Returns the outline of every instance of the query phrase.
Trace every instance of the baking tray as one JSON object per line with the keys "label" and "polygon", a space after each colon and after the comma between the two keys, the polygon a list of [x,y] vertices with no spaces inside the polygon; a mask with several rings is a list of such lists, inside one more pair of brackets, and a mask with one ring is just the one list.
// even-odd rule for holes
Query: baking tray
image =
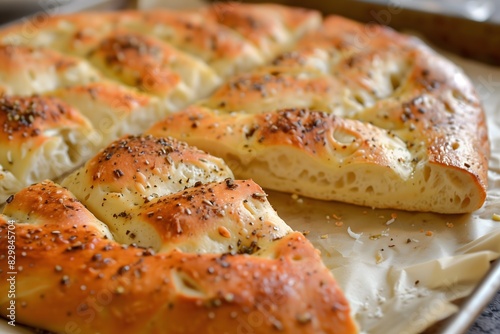
{"label": "baking tray", "polygon": [[[452,316],[426,330],[426,333],[440,333],[453,334],[464,333],[494,294],[500,287],[500,261],[497,260],[491,268],[489,272],[468,298],[464,298],[457,302],[460,307],[459,311]],[[353,18],[359,21],[369,22],[373,21],[373,10],[387,10],[386,6],[365,3],[356,1],[357,5],[353,5],[354,1],[325,2],[312,0],[306,3],[298,1],[280,1],[289,5],[306,6],[319,9],[326,13],[335,13]],[[413,20],[405,19],[403,15],[394,15],[390,24],[399,29],[414,29],[424,26],[421,15],[424,15],[426,22],[432,22],[439,23],[441,27],[448,27],[448,30],[463,19],[459,18],[428,14],[411,11],[410,16]],[[58,13],[64,13],[85,10],[108,9],[114,9],[134,6],[135,2],[125,1],[107,1],[71,2],[58,9]],[[457,49],[455,43],[441,43],[439,37],[442,35],[430,34],[438,40],[431,37],[431,41],[438,41],[440,46],[473,58],[494,63],[500,62],[500,58],[496,52],[500,52],[500,50],[492,50],[492,52],[484,52],[486,48],[481,48],[480,53],[470,54],[467,45],[461,46]],[[271,193],[270,200],[275,199],[283,204],[278,205],[278,212],[290,204],[290,200],[285,195]],[[498,29],[498,26],[488,27],[488,24],[471,22],[472,26],[479,27],[474,31],[482,31],[492,29]],[[500,36],[500,29],[498,34],[494,34],[493,39]],[[427,29],[423,29],[424,35]],[[451,40],[444,38],[449,42]]]}

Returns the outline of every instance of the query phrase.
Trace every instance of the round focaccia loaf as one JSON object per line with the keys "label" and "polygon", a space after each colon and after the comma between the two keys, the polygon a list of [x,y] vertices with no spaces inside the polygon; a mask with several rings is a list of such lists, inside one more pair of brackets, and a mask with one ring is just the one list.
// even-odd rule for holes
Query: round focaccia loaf
{"label": "round focaccia loaf", "polygon": [[23,187],[42,179],[56,177],[75,168],[85,161],[92,154],[94,149],[91,139],[95,134],[89,122],[74,109],[59,99],[39,96],[30,97],[12,96],[2,96],[0,100],[0,161],[3,170],[0,179],[0,199],[3,201],[9,196]]}
{"label": "round focaccia loaf", "polygon": [[[142,204],[140,209],[130,212],[129,221],[121,221],[120,231],[108,227],[100,221],[66,189],[48,181],[25,188],[11,198],[0,216],[0,250],[7,252],[9,230],[16,229],[16,247],[24,253],[15,263],[22,273],[16,276],[17,300],[16,322],[58,333],[77,330],[87,333],[231,333],[237,330],[259,333],[323,333],[348,334],[357,332],[348,304],[330,272],[322,263],[319,254],[301,233],[292,231],[276,214],[266,199],[262,189],[252,181],[227,181],[199,184],[173,194],[163,196]],[[122,240],[113,238],[119,233],[125,233],[133,221],[148,228],[154,237],[136,234],[133,245],[122,244]],[[6,311],[9,285],[7,268],[1,267],[0,304]],[[150,244],[152,239],[158,240],[159,245]]]}
{"label": "round focaccia loaf", "polygon": [[[62,181],[62,185],[68,188],[78,198],[101,220],[106,223],[119,241],[125,243],[137,242],[134,236],[139,236],[138,240],[148,240],[149,245],[159,246],[159,240],[152,241],[151,232],[141,220],[132,219],[132,211],[157,198],[182,191],[197,184],[224,180],[233,177],[232,172],[222,159],[207,154],[174,139],[168,138],[158,138],[151,136],[126,136],[111,143],[83,166],[69,175]],[[128,226],[125,230],[122,226]]]}
{"label": "round focaccia loaf", "polygon": [[[40,95],[60,98],[90,121],[94,131],[87,139],[93,146],[93,153],[124,134],[137,135],[168,114],[208,95],[221,83],[223,78],[261,65],[279,53],[290,48],[303,34],[320,26],[321,15],[316,11],[272,5],[260,6],[232,3],[223,3],[192,11],[155,10],[151,11],[89,12],[67,15],[58,15],[47,17],[33,25],[25,22],[0,30],[0,95],[17,95],[32,99]],[[9,166],[4,166],[0,187],[0,199],[8,197],[15,189]],[[59,173],[29,180],[29,182],[41,181],[46,177],[61,177],[68,169],[61,169]],[[51,159],[39,162],[54,171],[59,168]],[[20,184],[28,184],[23,179]]]}
{"label": "round focaccia loaf", "polygon": [[210,97],[157,123],[147,132],[159,136],[173,136],[228,160],[237,178],[251,177],[264,187],[326,200],[336,200],[374,207],[446,213],[471,212],[481,207],[486,197],[489,144],[484,113],[471,83],[462,71],[415,39],[402,35],[384,27],[371,27],[371,38],[367,38],[364,25],[333,15],[325,19],[321,29],[306,34],[291,51],[280,55],[270,64],[229,79]]}

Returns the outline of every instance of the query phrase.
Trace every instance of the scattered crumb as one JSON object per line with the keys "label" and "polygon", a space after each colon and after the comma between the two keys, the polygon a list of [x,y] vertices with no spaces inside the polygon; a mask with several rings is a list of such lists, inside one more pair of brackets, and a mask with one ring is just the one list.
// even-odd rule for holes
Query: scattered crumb
{"label": "scattered crumb", "polygon": [[336,215],[337,214],[332,214],[332,217],[336,220],[340,221],[342,218],[341,217]]}
{"label": "scattered crumb", "polygon": [[327,239],[328,238],[328,234],[324,234],[323,236],[322,234],[320,238],[323,239]]}
{"label": "scattered crumb", "polygon": [[294,194],[291,195],[291,198],[294,200],[298,200],[299,198],[299,196],[298,195],[294,193]]}
{"label": "scattered crumb", "polygon": [[425,235],[431,237],[429,236],[433,236],[433,232],[429,230],[425,232]]}
{"label": "scattered crumb", "polygon": [[328,220],[330,219],[330,216],[328,215],[327,214],[325,218]]}
{"label": "scattered crumb", "polygon": [[495,221],[500,221],[500,214],[495,213],[492,215],[492,219]]}
{"label": "scattered crumb", "polygon": [[397,217],[397,213],[393,212],[392,214],[391,212],[391,217],[392,219],[396,219]]}
{"label": "scattered crumb", "polygon": [[343,222],[341,221],[336,221],[335,224],[338,228],[339,227],[343,226]]}
{"label": "scattered crumb", "polygon": [[385,260],[381,252],[382,251],[377,251],[375,258],[376,260],[376,264],[378,264],[384,261]]}
{"label": "scattered crumb", "polygon": [[363,233],[356,233],[351,230],[350,225],[347,229],[347,231],[350,237],[351,237],[357,240],[361,237]]}
{"label": "scattered crumb", "polygon": [[448,228],[453,228],[454,226],[454,224],[450,222],[447,222],[446,225]]}
{"label": "scattered crumb", "polygon": [[306,236],[311,233],[310,232],[309,230],[304,230],[306,231],[302,231],[302,233],[305,237]]}

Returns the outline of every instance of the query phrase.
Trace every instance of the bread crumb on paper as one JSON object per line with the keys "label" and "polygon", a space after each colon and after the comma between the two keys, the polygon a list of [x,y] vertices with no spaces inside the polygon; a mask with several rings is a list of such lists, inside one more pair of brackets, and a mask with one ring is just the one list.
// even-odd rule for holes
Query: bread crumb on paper
{"label": "bread crumb on paper", "polygon": [[500,214],[495,213],[492,215],[492,219],[495,221],[496,221],[500,222]]}
{"label": "bread crumb on paper", "polygon": [[356,233],[352,231],[350,225],[347,229],[347,231],[350,237],[351,237],[357,241],[359,241],[360,237],[364,234],[362,232],[360,233]]}
{"label": "bread crumb on paper", "polygon": [[381,251],[377,251],[375,258],[376,262],[376,264],[379,264],[385,260],[385,259],[382,254]]}

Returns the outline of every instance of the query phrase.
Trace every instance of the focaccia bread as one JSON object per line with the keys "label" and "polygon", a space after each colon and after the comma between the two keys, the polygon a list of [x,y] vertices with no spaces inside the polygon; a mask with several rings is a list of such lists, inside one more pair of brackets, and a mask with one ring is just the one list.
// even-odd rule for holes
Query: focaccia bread
{"label": "focaccia bread", "polygon": [[[121,139],[110,145],[64,181],[69,190],[47,181],[27,187],[10,198],[0,218],[0,250],[7,253],[9,225],[15,225],[17,248],[24,251],[15,264],[22,267],[22,275],[17,275],[16,288],[24,293],[18,294],[16,320],[20,323],[64,334],[70,325],[86,333],[232,333],[237,329],[259,333],[323,333],[348,334],[357,332],[348,303],[329,270],[322,264],[319,253],[301,233],[292,231],[278,216],[269,203],[262,188],[250,180],[232,180],[231,172],[221,159],[213,157],[173,139],[144,136]],[[0,304],[5,311],[8,302],[8,270],[1,270]],[[105,294],[106,301],[94,310],[93,301]]]}
{"label": "focaccia bread", "polygon": [[373,207],[445,213],[462,213],[474,211],[482,206],[486,197],[489,146],[484,112],[472,85],[461,70],[417,40],[397,33],[385,27],[372,27],[373,38],[364,38],[363,25],[338,17],[326,18],[321,28],[304,36],[292,51],[280,55],[270,64],[229,79],[210,97],[157,123],[147,132],[159,136],[173,136],[223,158],[230,164],[237,178],[251,177],[264,187],[303,195],[324,200],[336,200]]}
{"label": "focaccia bread", "polygon": [[[0,94],[8,98],[16,95],[34,99],[41,94],[63,100],[90,122],[93,134],[86,138],[92,145],[92,154],[120,136],[139,134],[169,114],[207,96],[219,86],[224,78],[262,65],[281,52],[288,49],[304,34],[320,25],[322,16],[316,11],[273,5],[260,6],[227,3],[197,10],[180,12],[167,10],[141,11],[133,10],[116,12],[84,13],[51,16],[37,23],[28,33],[23,23],[0,30]],[[0,180],[0,198],[6,198],[19,188],[13,187],[11,166],[3,165],[3,176]],[[67,172],[66,167],[55,174],[38,175],[28,181],[21,180],[21,184],[57,177]],[[52,159],[40,157],[44,160],[39,162],[54,171],[59,169]]]}
{"label": "focaccia bread", "polygon": [[[16,225],[16,247],[24,253],[16,260],[24,274],[17,277],[18,322],[56,332],[81,331],[85,333],[235,333],[353,333],[357,331],[347,302],[316,250],[301,233],[293,232],[272,209],[261,187],[327,200],[335,200],[374,207],[452,213],[470,212],[480,207],[485,199],[489,146],[483,110],[471,83],[459,69],[418,41],[384,27],[362,25],[336,16],[322,18],[317,11],[282,6],[221,2],[192,11],[153,10],[57,15],[38,23],[27,35],[22,23],[0,31],[0,103],[3,131],[0,137],[0,199],[8,201],[0,218],[0,250],[7,252],[9,226]],[[5,312],[7,303],[7,271],[3,267],[0,273],[0,304]],[[69,172],[59,185],[45,179],[58,179]],[[216,157],[187,145],[193,144]]]}
{"label": "focaccia bread", "polygon": [[[145,224],[135,222],[126,229],[122,229],[125,223],[134,221],[131,211],[157,198],[167,195],[180,192],[199,183],[220,182],[228,178],[233,178],[233,174],[222,159],[207,154],[174,139],[164,138],[156,138],[152,136],[127,136],[111,143],[83,166],[66,177],[61,184],[66,187],[90,209],[97,217],[108,225],[115,237],[124,243],[131,243],[138,242],[131,236],[148,234]],[[137,239],[148,240],[150,246],[159,244],[149,238],[143,237]]]}

